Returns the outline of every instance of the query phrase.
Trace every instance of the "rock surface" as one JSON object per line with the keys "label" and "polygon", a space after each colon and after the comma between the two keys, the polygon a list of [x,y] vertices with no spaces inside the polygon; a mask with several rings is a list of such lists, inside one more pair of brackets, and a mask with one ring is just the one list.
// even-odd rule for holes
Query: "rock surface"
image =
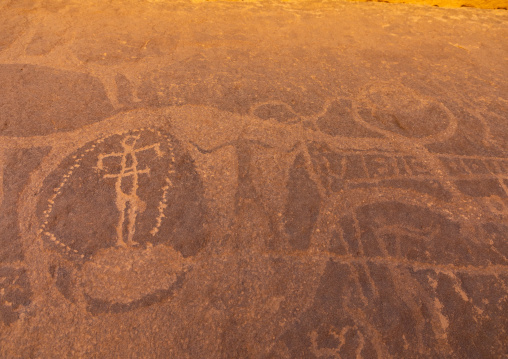
{"label": "rock surface", "polygon": [[0,6],[0,357],[277,358],[502,358],[508,354],[508,48],[508,15],[504,10],[454,9],[352,2],[236,3],[221,2],[117,1],[4,1]]}

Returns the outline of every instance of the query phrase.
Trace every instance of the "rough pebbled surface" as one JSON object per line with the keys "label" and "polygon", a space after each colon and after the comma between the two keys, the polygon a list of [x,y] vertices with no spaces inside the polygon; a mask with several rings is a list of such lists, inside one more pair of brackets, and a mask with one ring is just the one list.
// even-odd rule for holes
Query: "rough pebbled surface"
{"label": "rough pebbled surface", "polygon": [[291,358],[502,358],[508,351],[508,107],[507,27],[508,17],[505,10],[449,9],[393,4],[340,2],[215,2],[119,1],[4,1],[0,3],[0,357]]}

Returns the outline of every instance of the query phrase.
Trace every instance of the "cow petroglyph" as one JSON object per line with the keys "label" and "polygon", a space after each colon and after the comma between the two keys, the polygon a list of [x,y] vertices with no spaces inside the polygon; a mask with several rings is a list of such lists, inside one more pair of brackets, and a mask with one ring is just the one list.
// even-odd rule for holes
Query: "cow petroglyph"
{"label": "cow petroglyph", "polygon": [[328,358],[503,358],[508,350],[508,148],[506,40],[508,12],[501,10],[457,9],[327,1],[252,2],[98,1],[0,1],[0,358],[32,358],[84,357],[321,359]]}
{"label": "cow petroglyph", "polygon": [[[281,294],[287,311],[278,313],[282,318],[295,318],[289,308],[301,308],[306,324],[297,331],[282,331],[275,347],[282,348],[301,334],[309,355],[339,357],[345,353],[388,355],[392,349],[386,343],[412,355],[412,348],[421,353],[423,340],[439,340],[448,351],[454,344],[443,339],[452,329],[459,333],[460,329],[450,317],[456,309],[438,293],[443,283],[452,280],[451,288],[463,298],[473,298],[464,283],[469,280],[476,287],[483,277],[501,276],[497,284],[503,287],[508,266],[503,233],[508,194],[506,190],[508,157],[433,153],[422,147],[424,143],[443,140],[453,135],[454,125],[443,126],[441,133],[419,137],[417,141],[382,128],[372,140],[325,133],[316,125],[331,107],[330,100],[316,116],[301,116],[277,103],[277,109],[262,104],[248,116],[232,122],[231,135],[215,142],[190,127],[207,123],[202,113],[207,111],[221,118],[236,115],[190,106],[141,111],[115,117],[93,125],[85,131],[82,142],[55,160],[43,164],[36,214],[40,221],[39,236],[46,244],[55,267],[55,287],[68,301],[79,303],[92,315],[118,314],[163,302],[169,298],[176,301],[189,280],[200,281],[190,274],[197,270],[204,276],[209,262],[223,261],[220,268],[237,268],[238,264],[212,252],[223,248],[228,253],[243,252],[257,265],[256,255],[276,261],[301,261],[292,282],[292,292],[307,293],[289,304],[286,294]],[[430,319],[432,331],[404,337],[399,344],[387,341],[383,327],[367,321],[366,316],[379,317],[380,313],[370,311],[382,297],[396,311],[403,312],[406,305],[414,309],[420,295],[428,313],[413,314],[418,329],[424,317]],[[227,182],[237,183],[232,203],[213,207],[223,199],[211,198],[207,209],[233,207],[232,211],[216,210],[217,221],[231,224],[235,237],[227,236],[206,250],[204,189],[213,188],[213,193],[219,193]],[[219,173],[204,172],[201,167],[214,168],[209,161],[221,161],[221,153],[235,153],[238,169]],[[400,291],[405,284],[418,288],[400,301],[389,299],[384,284],[389,278],[394,280],[394,291]],[[347,311],[345,322],[323,319],[323,327],[305,317],[319,317],[320,306],[334,312]],[[45,140],[34,138],[10,139],[8,147],[31,147]],[[341,308],[325,300],[327,291],[343,291]],[[348,285],[334,284],[327,279],[346,269]],[[466,299],[475,314],[487,309],[475,300]],[[149,126],[138,128],[135,120],[147,114]],[[425,274],[426,281],[438,284],[426,290],[419,277]],[[180,141],[158,127],[168,125]],[[358,125],[372,132],[375,128],[359,120]],[[130,283],[130,290],[115,285],[123,280]],[[61,150],[66,142],[61,134],[48,135],[62,141]],[[96,135],[105,124],[115,129]],[[227,222],[222,221],[226,212],[236,217]],[[314,285],[305,287],[301,277],[313,281]],[[268,285],[273,278],[263,277],[266,281],[256,285]],[[237,176],[236,180],[225,180],[223,176]],[[198,115],[189,123],[193,110]],[[490,184],[478,190],[478,184]],[[213,272],[205,274],[223,278]]]}

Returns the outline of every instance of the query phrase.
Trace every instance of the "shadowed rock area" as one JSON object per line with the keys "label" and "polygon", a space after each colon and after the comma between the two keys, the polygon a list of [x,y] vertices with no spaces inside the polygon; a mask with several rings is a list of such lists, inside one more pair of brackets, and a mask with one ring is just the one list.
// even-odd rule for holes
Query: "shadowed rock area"
{"label": "shadowed rock area", "polygon": [[504,10],[456,9],[364,2],[278,2],[82,1],[32,0],[0,2],[0,358],[504,358],[508,352],[508,101],[508,16]]}

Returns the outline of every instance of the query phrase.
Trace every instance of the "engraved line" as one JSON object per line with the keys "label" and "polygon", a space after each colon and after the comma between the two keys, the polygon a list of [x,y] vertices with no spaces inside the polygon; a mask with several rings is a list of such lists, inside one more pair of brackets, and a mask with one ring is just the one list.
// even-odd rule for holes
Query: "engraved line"
{"label": "engraved line", "polygon": [[156,219],[156,224],[149,233],[153,236],[157,234],[162,224],[162,220],[165,216],[164,211],[167,207],[167,195],[169,190],[173,185],[170,179],[166,177],[166,186],[163,187],[163,193],[162,198],[158,206],[158,211],[159,213]]}
{"label": "engraved line", "polygon": [[[46,230],[50,215],[53,209],[54,202],[56,198],[60,195],[63,188],[67,183],[69,178],[71,177],[75,169],[80,168],[80,163],[84,157],[86,153],[93,151],[96,148],[97,144],[103,143],[106,139],[116,135],[120,135],[121,136],[128,133],[133,133],[140,132],[145,130],[145,128],[134,130],[135,131],[129,130],[125,131],[119,134],[113,134],[107,137],[101,138],[97,140],[87,149],[82,153],[78,155],[76,154],[70,158],[75,159],[74,164],[70,167],[68,172],[64,175],[61,183],[54,189],[54,193],[48,201],[47,209],[43,213],[43,223],[39,229],[38,234],[40,235],[44,234],[47,238],[57,245],[63,247],[66,252],[72,252],[78,254],[78,251],[74,249],[59,241],[54,234]],[[84,255],[80,255],[81,258],[84,258]]]}

